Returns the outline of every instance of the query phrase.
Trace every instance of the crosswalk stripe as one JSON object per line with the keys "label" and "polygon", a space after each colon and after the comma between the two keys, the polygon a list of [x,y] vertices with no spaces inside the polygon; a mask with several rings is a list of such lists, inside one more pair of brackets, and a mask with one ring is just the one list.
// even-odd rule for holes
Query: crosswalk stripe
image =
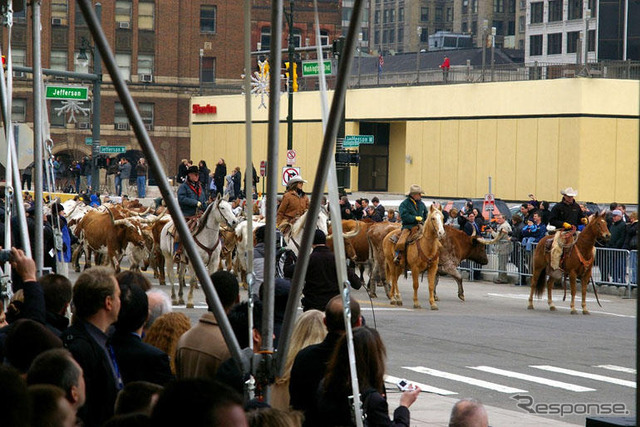
{"label": "crosswalk stripe", "polygon": [[474,367],[469,367],[469,368],[485,372],[508,377],[536,383],[567,390],[577,392],[595,391],[595,389],[580,386],[573,384],[552,380],[545,378],[533,376],[517,372],[500,369],[487,366],[478,366]]}
{"label": "crosswalk stripe", "polygon": [[[459,393],[447,390],[438,388],[421,383],[410,380],[406,380],[414,385],[419,387],[423,392],[427,392],[436,394],[441,395],[455,395]],[[385,382],[390,383],[396,385],[401,379],[401,378],[389,375],[385,375]]]}
{"label": "crosswalk stripe", "polygon": [[605,369],[613,371],[628,373],[632,374],[636,374],[637,370],[632,368],[628,368],[615,365],[594,365],[594,367]]}
{"label": "crosswalk stripe", "polygon": [[598,381],[606,382],[614,384],[628,387],[636,389],[636,382],[614,378],[601,375],[567,369],[553,366],[545,365],[530,365],[534,368],[552,372],[570,375],[578,377],[590,379]]}
{"label": "crosswalk stripe", "polygon": [[503,393],[508,393],[512,394],[515,393],[528,392],[524,390],[506,386],[490,382],[473,378],[436,370],[425,367],[418,366],[416,367],[402,367],[404,368],[416,372],[460,382],[480,387],[489,389]]}

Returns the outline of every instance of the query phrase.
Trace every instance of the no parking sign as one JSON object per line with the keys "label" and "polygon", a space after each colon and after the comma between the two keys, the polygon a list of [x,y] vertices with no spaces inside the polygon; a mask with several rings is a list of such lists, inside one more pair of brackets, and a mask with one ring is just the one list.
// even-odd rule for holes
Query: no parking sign
{"label": "no parking sign", "polygon": [[296,176],[300,175],[300,167],[299,167],[286,166],[282,168],[282,185],[285,186],[287,185],[290,179]]}

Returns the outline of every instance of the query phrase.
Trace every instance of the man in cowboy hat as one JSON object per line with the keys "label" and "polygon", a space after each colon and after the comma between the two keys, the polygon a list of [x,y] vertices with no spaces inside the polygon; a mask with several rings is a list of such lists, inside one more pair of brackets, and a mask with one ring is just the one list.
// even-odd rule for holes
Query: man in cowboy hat
{"label": "man in cowboy hat", "polygon": [[552,267],[551,277],[555,279],[561,278],[563,273],[560,267],[560,263],[563,250],[560,244],[561,237],[565,232],[575,230],[581,223],[585,225],[588,221],[584,213],[575,199],[578,192],[571,187],[564,189],[560,192],[563,196],[561,201],[555,205],[551,211],[549,219],[549,224],[555,227],[557,231],[555,235],[550,254],[551,260],[551,269]]}
{"label": "man in cowboy hat", "polygon": [[395,247],[396,255],[393,262],[398,265],[401,264],[402,259],[405,248],[406,240],[414,230],[417,230],[417,226],[425,220],[428,214],[426,206],[422,203],[421,199],[423,192],[419,185],[413,184],[410,188],[406,198],[399,206],[399,211],[402,223],[402,230]]}
{"label": "man in cowboy hat", "polygon": [[187,171],[187,179],[179,186],[177,193],[178,202],[184,216],[187,217],[191,217],[195,215],[198,208],[204,209],[206,202],[206,193],[199,180],[199,170],[197,166],[190,166]]}
{"label": "man in cowboy hat", "polygon": [[276,222],[278,229],[287,224],[291,224],[301,215],[308,210],[309,204],[309,199],[304,191],[302,190],[303,184],[308,182],[298,175],[291,178],[287,184],[287,190],[284,195],[278,209]]}

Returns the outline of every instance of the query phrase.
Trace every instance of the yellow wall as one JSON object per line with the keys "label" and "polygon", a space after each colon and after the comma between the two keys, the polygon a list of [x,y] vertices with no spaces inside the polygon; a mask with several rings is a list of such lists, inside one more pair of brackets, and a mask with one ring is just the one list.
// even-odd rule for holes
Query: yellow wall
{"label": "yellow wall", "polygon": [[[436,197],[481,197],[488,191],[488,177],[492,176],[492,188],[497,197],[509,200],[523,200],[532,192],[540,199],[557,200],[561,188],[571,186],[579,190],[578,199],[604,203],[614,201],[637,204],[638,138],[640,81],[574,78],[553,80],[351,90],[346,94],[346,134],[358,134],[359,121],[390,122],[390,132],[388,192],[404,193],[411,183],[420,184],[428,195]],[[192,159],[204,158],[210,163],[222,156],[229,166],[242,165],[244,161],[244,102],[241,96],[194,98],[193,103],[217,105],[218,114],[214,116],[192,116]],[[294,112],[294,148],[297,152],[303,177],[313,183],[322,137],[318,92],[302,92],[295,95]],[[257,109],[258,102],[253,102],[253,124],[254,163],[266,159],[267,111]],[[282,97],[280,133],[280,167],[284,165],[286,146],[286,97]],[[358,190],[357,168],[352,168],[352,190]]]}

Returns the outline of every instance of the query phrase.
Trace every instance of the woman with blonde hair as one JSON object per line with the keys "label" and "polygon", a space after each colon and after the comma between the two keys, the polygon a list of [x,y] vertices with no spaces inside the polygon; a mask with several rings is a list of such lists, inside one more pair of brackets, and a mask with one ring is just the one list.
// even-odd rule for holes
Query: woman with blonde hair
{"label": "woman with blonde hair", "polygon": [[272,390],[271,407],[285,410],[289,408],[289,386],[291,370],[296,356],[300,350],[310,345],[319,343],[323,341],[327,333],[324,323],[324,315],[321,311],[312,309],[303,313],[298,319],[292,333],[284,370],[282,377],[277,378]]}
{"label": "woman with blonde hair", "polygon": [[178,340],[191,326],[189,318],[185,314],[178,312],[169,312],[157,318],[147,332],[143,341],[163,351],[169,355],[170,361],[171,371],[175,376],[175,353]]}

